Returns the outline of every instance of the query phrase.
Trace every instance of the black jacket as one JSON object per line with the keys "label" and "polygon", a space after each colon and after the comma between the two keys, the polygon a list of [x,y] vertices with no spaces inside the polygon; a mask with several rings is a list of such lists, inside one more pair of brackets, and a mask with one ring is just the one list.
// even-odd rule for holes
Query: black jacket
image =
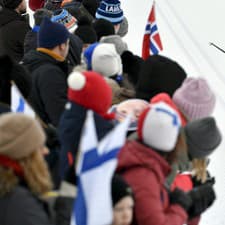
{"label": "black jacket", "polygon": [[[74,160],[76,160],[78,149],[80,139],[82,130],[86,116],[87,109],[75,103],[67,102],[66,108],[61,117],[58,129],[61,146],[60,153],[60,172],[62,179],[69,168],[68,154],[71,154]],[[99,114],[94,113],[94,118],[96,126],[96,132],[99,141],[113,128],[113,123],[110,121],[103,118]]]}
{"label": "black jacket", "polygon": [[12,224],[19,225],[50,225],[50,219],[46,210],[44,203],[34,196],[26,187],[19,185],[13,190],[13,191],[3,197],[0,197],[0,217],[1,225],[14,225]]}
{"label": "black jacket", "polygon": [[30,29],[29,25],[25,18],[20,15],[15,11],[10,9],[4,8],[0,6],[0,51],[1,55],[3,53],[7,54],[12,57],[15,61],[19,62],[22,58],[24,53],[24,39],[26,34]]}
{"label": "black jacket", "polygon": [[68,69],[68,65],[66,61],[62,62],[57,61],[52,57],[44,53],[33,50],[25,54],[23,61],[23,65],[25,65],[31,73],[32,79],[32,85],[31,94],[29,100],[31,104],[36,112],[45,123],[50,123],[57,127],[60,116],[64,108],[65,103],[67,99],[67,77],[69,72]]}

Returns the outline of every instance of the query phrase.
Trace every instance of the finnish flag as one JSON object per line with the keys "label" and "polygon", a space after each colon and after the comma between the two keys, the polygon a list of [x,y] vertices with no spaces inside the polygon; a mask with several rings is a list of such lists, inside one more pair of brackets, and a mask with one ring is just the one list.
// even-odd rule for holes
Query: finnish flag
{"label": "finnish flag", "polygon": [[35,113],[31,107],[26,101],[19,90],[15,84],[12,84],[11,87],[11,111],[14,112],[23,113],[32,117],[33,118],[35,117]]}
{"label": "finnish flag", "polygon": [[123,122],[118,125],[102,139],[100,143],[98,143],[94,120],[92,111],[88,111],[82,134],[80,145],[80,153],[76,170],[78,177],[78,188],[77,197],[75,201],[73,214],[71,220],[71,225],[108,225],[112,223],[113,216],[113,212],[111,194],[111,180],[117,164],[117,154],[126,141],[126,134],[130,122],[130,118],[128,118]]}

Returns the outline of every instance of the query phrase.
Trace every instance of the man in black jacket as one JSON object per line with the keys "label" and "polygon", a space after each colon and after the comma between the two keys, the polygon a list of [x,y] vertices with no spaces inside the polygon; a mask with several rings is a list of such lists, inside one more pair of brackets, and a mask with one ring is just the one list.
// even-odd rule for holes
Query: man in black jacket
{"label": "man in black jacket", "polygon": [[32,87],[31,94],[29,99],[33,107],[36,112],[44,122],[48,124],[50,123],[57,126],[61,114],[64,108],[65,103],[67,98],[67,87],[68,65],[65,59],[68,53],[69,45],[69,33],[67,29],[62,25],[51,21],[47,18],[45,18],[42,23],[38,35],[38,49],[29,51],[24,57],[23,63],[28,69],[31,73],[32,79]]}
{"label": "man in black jacket", "polygon": [[25,18],[25,16],[23,16],[26,12],[26,1],[24,0],[0,0],[0,52],[8,55],[18,62],[22,59],[24,52],[24,39],[26,34],[30,29],[28,21]]}

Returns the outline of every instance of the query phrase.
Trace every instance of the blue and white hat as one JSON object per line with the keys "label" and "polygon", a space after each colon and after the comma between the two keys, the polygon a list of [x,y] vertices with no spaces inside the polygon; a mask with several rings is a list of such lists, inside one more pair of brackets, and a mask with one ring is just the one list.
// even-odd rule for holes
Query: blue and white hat
{"label": "blue and white hat", "polygon": [[53,17],[52,15],[51,21],[56,22],[63,25],[68,29],[70,33],[72,33],[76,30],[77,26],[77,22],[76,18],[71,15],[67,10],[63,9],[60,9],[55,11]]}
{"label": "blue and white hat", "polygon": [[123,21],[124,15],[123,16],[123,11],[120,6],[120,1],[118,0],[102,0],[96,12],[95,16],[98,20],[99,19],[101,18],[109,21],[115,25],[119,24]]}

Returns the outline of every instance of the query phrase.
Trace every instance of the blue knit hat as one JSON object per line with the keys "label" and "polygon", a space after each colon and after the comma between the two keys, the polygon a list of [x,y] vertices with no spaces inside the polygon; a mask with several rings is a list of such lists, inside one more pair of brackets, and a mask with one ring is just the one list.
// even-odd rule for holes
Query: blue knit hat
{"label": "blue knit hat", "polygon": [[119,24],[123,21],[124,15],[123,16],[123,11],[120,7],[120,1],[118,0],[102,0],[99,7],[98,8],[96,12],[95,17],[98,19],[102,18],[107,20],[114,24],[114,25]]}
{"label": "blue knit hat", "polygon": [[52,16],[51,21],[56,22],[65,26],[70,32],[71,33],[73,33],[77,27],[77,22],[76,18],[69,13],[66,9],[58,9],[60,10],[55,10],[54,13],[53,18]]}
{"label": "blue knit hat", "polygon": [[52,48],[56,47],[58,45],[65,43],[69,37],[70,34],[66,27],[61,24],[54,22],[53,22],[48,18],[44,18],[40,26],[40,29],[38,33],[38,47],[47,48],[51,49]]}
{"label": "blue knit hat", "polygon": [[100,43],[96,42],[97,43],[94,43],[90,45],[85,49],[84,54],[84,58],[87,65],[87,68],[88,70],[92,70],[92,58],[94,50]]}

